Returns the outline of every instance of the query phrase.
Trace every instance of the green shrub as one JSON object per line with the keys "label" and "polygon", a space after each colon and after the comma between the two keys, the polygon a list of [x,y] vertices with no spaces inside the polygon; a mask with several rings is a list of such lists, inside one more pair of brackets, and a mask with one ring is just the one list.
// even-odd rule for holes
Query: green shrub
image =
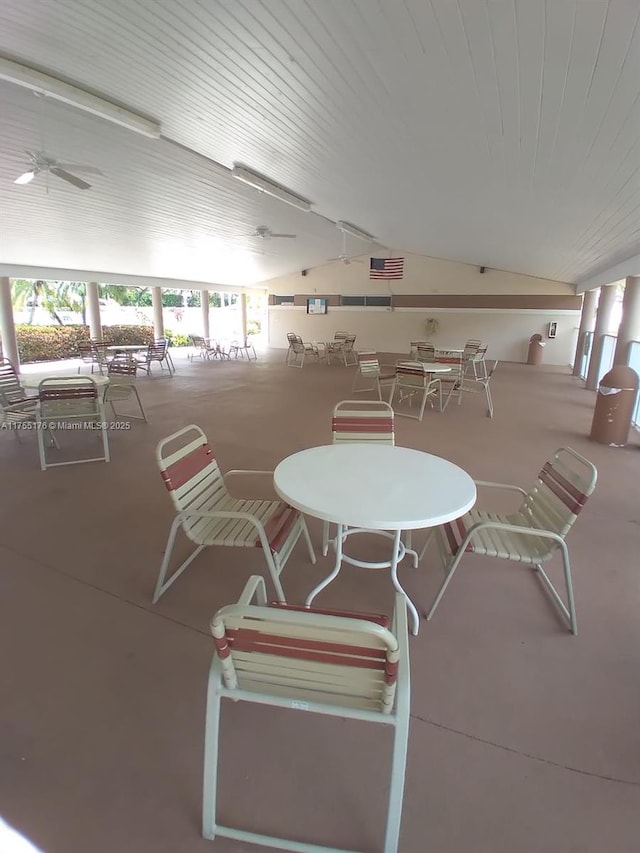
{"label": "green shrub", "polygon": [[105,343],[126,345],[142,343],[145,344],[153,343],[154,339],[154,330],[152,326],[138,325],[116,325],[112,326],[103,326],[103,338]]}
{"label": "green shrub", "polygon": [[189,336],[185,334],[174,332],[166,328],[164,333],[169,342],[169,345],[174,347],[191,346],[191,341]]}
{"label": "green shrub", "polygon": [[[45,361],[73,358],[78,356],[78,343],[89,342],[89,327],[80,325],[42,326],[19,324],[16,328],[19,355],[21,363]],[[151,343],[154,339],[153,327],[145,326],[119,326],[103,327],[103,336],[106,344],[126,344]]]}
{"label": "green shrub", "polygon": [[253,319],[249,319],[247,322],[247,335],[256,335],[260,334],[261,330],[261,325],[260,321]]}

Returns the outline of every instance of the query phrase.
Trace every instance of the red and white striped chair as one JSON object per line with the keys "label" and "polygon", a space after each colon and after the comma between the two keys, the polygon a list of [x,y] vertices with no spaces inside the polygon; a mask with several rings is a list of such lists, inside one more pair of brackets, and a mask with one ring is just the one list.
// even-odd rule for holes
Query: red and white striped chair
{"label": "red and white striped chair", "polygon": [[[464,554],[471,553],[509,560],[534,567],[569,625],[573,634],[578,633],[568,551],[565,540],[579,513],[594,490],[597,479],[597,470],[591,462],[568,446],[557,450],[544,465],[529,492],[515,486],[476,480],[476,486],[514,490],[525,497],[515,513],[506,514],[474,509],[462,517],[437,529],[436,533],[445,568],[445,579],[426,618],[432,617]],[[565,604],[542,566],[558,552],[562,557],[567,600]],[[424,555],[428,540],[419,557]]]}
{"label": "red and white striped chair", "polygon": [[382,400],[382,384],[389,384],[395,379],[395,367],[391,366],[385,370],[380,364],[377,351],[359,351],[357,354],[358,361],[357,370],[352,390],[353,393],[360,393],[370,391],[376,391],[379,400]]}
{"label": "red and white striped chair", "polygon": [[[106,419],[102,394],[93,378],[89,376],[67,376],[69,377],[46,378],[39,383],[38,404],[36,408],[37,435],[39,448],[41,469],[88,462],[100,461],[109,462],[110,458]],[[102,455],[52,462],[47,456],[45,444],[58,447],[54,437],[56,430],[70,431],[72,435],[86,428],[92,431],[92,435],[102,439]]]}
{"label": "red and white striped chair", "polygon": [[433,363],[435,360],[435,348],[433,344],[429,342],[417,342],[415,360],[419,362],[424,362]]}
{"label": "red and white striped chair", "polygon": [[[304,536],[312,563],[315,563],[315,555],[303,515],[285,503],[277,500],[242,499],[232,496],[227,489],[227,479],[231,477],[266,475],[272,478],[272,472],[235,470],[222,474],[204,433],[197,425],[191,424],[160,441],[156,449],[157,462],[177,513],[172,524],[153,599],[154,604],[167,588],[174,582],[205,547],[215,545],[239,547],[262,548],[278,599],[286,601],[279,577],[300,535]],[[181,526],[186,536],[198,546],[185,561],[166,579],[177,532]]]}
{"label": "red and white striped chair", "polygon": [[493,401],[489,385],[492,377],[498,364],[498,360],[494,361],[490,371],[483,376],[479,375],[476,377],[466,373],[455,383],[451,387],[449,392],[444,402],[443,411],[447,406],[450,398],[454,395],[458,395],[458,403],[460,404],[464,393],[470,394],[479,393],[484,393],[487,401],[487,411],[488,417],[492,418],[494,413]]}
{"label": "red and white striped chair", "polygon": [[[441,381],[439,377],[434,377],[428,370],[428,365],[421,362],[414,362],[407,361],[396,364],[396,373],[389,400],[392,405],[397,393],[398,400],[395,411],[398,415],[422,420],[427,400],[437,397],[439,401],[439,407],[442,411],[442,400]],[[402,410],[400,405],[407,400],[410,408],[414,398],[418,398],[418,409],[416,414],[411,408]]]}
{"label": "red and white striped chair", "polygon": [[[394,729],[384,853],[397,853],[399,840],[409,728],[410,684],[406,604],[402,594],[396,594],[393,624],[389,630],[387,617],[267,604],[263,578],[254,575],[250,578],[238,603],[218,610],[211,623],[216,649],[211,665],[207,694],[203,803],[203,837],[210,839],[221,836],[284,850],[327,851],[335,848],[270,836],[259,832],[227,826],[217,822],[217,793],[221,699],[231,699],[229,711],[240,701],[389,725]],[[250,725],[259,725],[253,716]],[[317,778],[305,784],[317,784]],[[340,787],[340,779],[331,782]],[[336,738],[335,749],[341,748]]]}
{"label": "red and white striped chair", "polygon": [[[388,403],[381,401],[369,401],[345,400],[340,402],[334,407],[332,419],[332,443],[374,443],[395,445],[394,411]],[[322,550],[325,557],[328,552],[330,526],[328,522],[323,522],[323,531]]]}

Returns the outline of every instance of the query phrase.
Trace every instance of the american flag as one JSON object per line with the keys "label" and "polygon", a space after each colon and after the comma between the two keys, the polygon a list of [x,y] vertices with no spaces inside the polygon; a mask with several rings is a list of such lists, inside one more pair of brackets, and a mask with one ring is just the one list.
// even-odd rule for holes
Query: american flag
{"label": "american flag", "polygon": [[370,257],[370,279],[398,280],[403,278],[404,258],[376,258]]}

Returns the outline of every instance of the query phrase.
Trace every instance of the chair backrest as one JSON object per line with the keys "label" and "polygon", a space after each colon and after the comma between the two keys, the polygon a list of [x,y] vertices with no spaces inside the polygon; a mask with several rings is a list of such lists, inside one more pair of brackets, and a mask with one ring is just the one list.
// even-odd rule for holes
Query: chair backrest
{"label": "chair backrest", "polygon": [[41,420],[84,417],[97,415],[102,412],[101,400],[96,382],[90,376],[77,377],[69,377],[45,378],[38,384],[39,396],[39,411]]}
{"label": "chair backrest", "polygon": [[305,346],[302,337],[295,335],[290,339],[290,348],[293,352],[297,353],[301,353],[305,351]]}
{"label": "chair backrest", "polygon": [[193,346],[201,348],[205,345],[205,340],[203,336],[195,335],[190,335],[190,339]]}
{"label": "chair backrest", "polygon": [[436,352],[434,363],[446,365],[451,368],[450,372],[438,374],[438,378],[444,383],[458,382],[462,379],[464,362],[464,358],[462,353],[457,354]]}
{"label": "chair backrest", "polygon": [[97,352],[94,344],[90,342],[82,342],[77,344],[78,353],[83,362],[92,364],[97,362]]}
{"label": "chair backrest", "polygon": [[290,346],[299,339],[299,336],[295,333],[287,333],[287,339],[289,343]]}
{"label": "chair backrest", "polygon": [[157,360],[162,361],[166,356],[168,343],[166,339],[152,343],[148,345],[147,354],[147,361]]}
{"label": "chair backrest", "polygon": [[357,335],[347,334],[343,339],[344,343],[343,344],[343,352],[349,352],[353,351],[353,349]]}
{"label": "chair backrest", "polygon": [[137,375],[138,365],[135,359],[130,356],[119,355],[112,359],[108,365],[108,376],[125,377],[129,379],[135,379]]}
{"label": "chair backrest", "polygon": [[5,357],[0,360],[0,402],[6,405],[23,400],[25,397],[17,372],[12,362]]}
{"label": "chair backrest", "polygon": [[332,443],[362,443],[395,444],[394,417],[394,411],[388,403],[381,401],[363,401],[345,400],[340,402],[334,407],[332,421]]}
{"label": "chair backrest", "polygon": [[415,355],[417,361],[433,362],[435,358],[435,349],[434,345],[428,342],[418,342],[417,344],[416,357]]}
{"label": "chair backrest", "polygon": [[231,690],[238,689],[289,697],[293,700],[314,702],[368,710],[389,714],[393,709],[401,649],[396,638],[386,626],[352,614],[334,615],[309,609],[284,606],[262,606],[237,604],[224,607],[211,620],[211,628],[226,687]]}
{"label": "chair backrest", "polygon": [[339,340],[344,340],[347,338],[352,336],[352,333],[344,331],[337,331],[334,335],[334,340],[338,341]]}
{"label": "chair backrest", "polygon": [[597,479],[597,470],[591,462],[569,447],[562,447],[555,452],[542,468],[535,483],[527,494],[518,512],[527,518],[531,526],[554,532],[563,537],[567,534],[587,500],[594,490]]}
{"label": "chair backrest", "polygon": [[[180,512],[193,508],[202,511],[211,509],[229,495],[223,477],[204,432],[196,424],[191,424],[172,434],[159,442],[156,449],[156,458],[162,476],[175,508]],[[202,519],[186,520],[183,527],[188,536],[197,527],[202,525]]]}
{"label": "chair backrest", "polygon": [[395,373],[396,371],[396,384],[403,387],[425,388],[431,380],[431,375],[425,370],[425,366],[422,362],[401,361],[396,364]]}
{"label": "chair backrest", "polygon": [[380,365],[377,352],[375,351],[360,351],[357,353],[358,363],[358,369],[360,374],[367,376],[377,376],[380,371]]}

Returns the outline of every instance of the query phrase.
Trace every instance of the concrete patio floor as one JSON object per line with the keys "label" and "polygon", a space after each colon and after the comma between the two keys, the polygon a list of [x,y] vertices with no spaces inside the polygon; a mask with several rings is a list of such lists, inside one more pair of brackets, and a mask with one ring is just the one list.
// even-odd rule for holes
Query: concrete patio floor
{"label": "concrete patio floor", "polygon": [[[223,469],[270,469],[293,451],[330,441],[330,412],[337,401],[351,398],[354,368],[308,364],[301,370],[284,366],[284,351],[271,350],[252,363],[176,359],[177,374],[139,378],[138,387],[150,421],[110,432],[112,461],[40,471],[35,436],[0,433],[1,494],[0,621],[3,655],[1,817],[45,853],[243,853],[263,849],[227,840],[203,841],[200,834],[205,687],[213,648],[207,622],[218,607],[236,600],[248,575],[265,571],[260,550],[206,549],[155,606],[150,603],[173,512],[154,460],[157,440],[191,422],[205,430]],[[588,440],[595,396],[565,369],[500,363],[492,382],[496,416],[491,421],[478,394],[442,414],[428,410],[422,422],[396,418],[396,443],[447,457],[477,478],[528,485],[552,450],[568,444],[592,460],[600,472],[596,490],[569,536],[579,631],[571,637],[530,570],[496,560],[466,556],[435,616],[411,640],[412,715],[400,848],[401,853],[603,853],[636,852],[640,806],[640,602],[638,572],[640,545],[640,439],[635,432],[628,448],[612,449]],[[223,719],[220,815],[225,821],[292,837],[366,851],[380,850],[391,741],[373,726],[254,706],[228,705]],[[388,573],[347,567],[316,601],[317,605],[389,612],[394,596]],[[300,542],[281,577],[290,602],[300,602],[330,567],[329,556],[311,565]],[[442,579],[434,549],[429,549],[417,571],[403,564],[399,578],[422,612],[432,600]],[[362,543],[362,554],[384,555],[384,541]],[[312,518],[308,523],[318,555],[322,525]]]}

